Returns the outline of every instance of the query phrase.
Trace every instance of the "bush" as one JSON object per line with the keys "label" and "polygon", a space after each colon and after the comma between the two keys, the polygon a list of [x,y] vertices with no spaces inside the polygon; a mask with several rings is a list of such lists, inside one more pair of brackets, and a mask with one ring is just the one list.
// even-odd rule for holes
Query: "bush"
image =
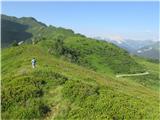
{"label": "bush", "polygon": [[[47,90],[51,87],[61,85],[65,83],[68,79],[68,78],[63,75],[60,74],[48,69],[44,69],[42,70],[38,70],[28,74],[26,72],[25,76],[21,76],[21,75],[14,77],[8,77],[2,84],[2,113],[4,117],[2,118],[8,119],[12,118],[19,119],[28,119],[41,118],[45,116],[49,111],[50,113],[50,107],[43,101],[44,97],[47,93]],[[15,113],[14,109],[18,109],[17,113],[16,111]]]}
{"label": "bush", "polygon": [[99,90],[98,86],[95,86],[84,83],[80,81],[74,80],[76,81],[68,81],[65,85],[63,91],[64,97],[66,97],[70,99],[72,101],[82,102],[88,97],[93,95],[97,95],[98,93],[98,88]]}
{"label": "bush", "polygon": [[68,78],[63,75],[60,74],[49,70],[44,71],[46,70],[43,71],[39,70],[40,71],[35,71],[33,74],[34,77],[39,78],[40,78],[41,81],[37,81],[37,85],[38,83],[41,84],[46,84],[47,82],[55,85],[61,85],[65,83],[68,79]]}
{"label": "bush", "polygon": [[14,47],[18,46],[18,42],[16,41],[15,41],[10,45]]}
{"label": "bush", "polygon": [[[70,110],[65,113],[66,115],[67,113],[66,119],[98,119],[96,120],[103,119],[109,120],[111,119],[116,120],[120,120],[124,119],[128,120],[133,119],[149,119],[158,118],[158,109],[155,107],[156,103],[148,103],[148,101],[142,98],[137,98],[131,95],[127,95],[120,92],[110,87],[102,87],[98,88],[98,95],[97,92],[97,88],[77,81],[68,81],[65,87],[64,88],[63,93],[64,97],[66,97],[71,100],[72,106]],[[155,113],[154,115],[152,110],[155,110],[156,114]],[[146,108],[145,105],[149,105]],[[154,105],[154,106],[151,105],[155,104]]]}

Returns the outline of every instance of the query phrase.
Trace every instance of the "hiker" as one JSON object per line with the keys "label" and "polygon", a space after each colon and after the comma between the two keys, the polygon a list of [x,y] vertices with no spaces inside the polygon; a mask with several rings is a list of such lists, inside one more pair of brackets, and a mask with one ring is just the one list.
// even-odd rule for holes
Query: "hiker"
{"label": "hiker", "polygon": [[32,64],[32,68],[35,68],[36,63],[36,59],[34,57],[31,62]]}

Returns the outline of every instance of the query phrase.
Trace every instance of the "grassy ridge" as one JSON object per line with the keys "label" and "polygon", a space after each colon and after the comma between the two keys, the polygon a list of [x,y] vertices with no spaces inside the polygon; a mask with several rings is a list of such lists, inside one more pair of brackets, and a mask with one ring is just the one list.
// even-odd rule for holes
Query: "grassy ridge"
{"label": "grassy ridge", "polygon": [[134,59],[131,58],[127,52],[110,43],[108,43],[104,41],[100,41],[88,38],[83,35],[79,34],[75,34],[72,30],[59,27],[58,28],[53,26],[47,26],[44,24],[31,17],[26,17],[18,18],[4,15],[0,15],[2,16],[2,29],[2,47],[5,47],[10,44],[13,43],[16,45],[19,41],[25,41],[25,43],[30,43],[35,44],[39,43],[43,44],[46,48],[48,50],[52,53],[53,53],[66,58],[70,61],[86,67],[91,68],[96,71],[99,71],[103,73],[108,72],[113,73],[111,72],[118,73],[133,73],[140,72],[144,71],[143,67],[137,63]]}
{"label": "grassy ridge", "polygon": [[[18,42],[22,40],[35,45],[28,44],[9,48],[2,50],[2,119],[48,119],[46,120],[55,119],[59,120],[66,119],[106,119],[110,120],[111,119],[115,120],[124,119],[128,120],[143,119],[156,120],[160,118],[159,109],[159,91],[156,91],[159,87],[159,76],[158,64],[149,62],[145,60],[131,56],[125,51],[112,44],[102,41],[98,41],[94,39],[88,38],[80,34],[75,34],[71,29],[58,28],[51,26],[47,26],[31,17],[27,18],[26,17],[18,18],[6,16],[2,16],[5,23],[6,21],[6,27],[2,25],[4,34],[7,38],[3,39],[3,45],[8,45],[14,41],[13,38]],[[117,74],[134,73],[143,72],[147,70],[150,74],[146,76],[134,77],[116,78],[115,75]],[[32,69],[31,64],[31,60],[34,56],[37,60],[37,65],[36,69]],[[156,90],[150,89],[152,88],[156,89]]]}
{"label": "grassy ridge", "polygon": [[[145,59],[141,60],[142,62],[139,62],[139,58],[135,58],[134,56],[130,56],[125,50],[121,49],[114,45],[106,42],[104,41],[99,41],[81,36],[65,37],[61,35],[58,35],[51,40],[44,40],[37,43],[44,47],[46,51],[53,55],[58,55],[58,58],[63,58],[63,59],[68,61],[91,69],[97,72],[102,73],[107,76],[114,76],[117,74],[126,74],[126,73],[130,74],[136,73],[149,72],[149,75],[133,77],[127,77],[123,79],[122,80],[126,79],[136,81],[148,87],[150,87],[154,89],[159,89],[159,74],[158,69],[152,72],[152,68],[154,69],[157,68],[159,64],[154,63],[152,64],[146,60]],[[154,68],[149,66],[155,66],[155,68]],[[147,62],[143,63],[145,60]],[[148,66],[150,64],[152,65]]]}
{"label": "grassy ridge", "polygon": [[[159,102],[158,93],[135,82],[126,80],[122,81],[121,80],[117,80],[113,77],[107,77],[99,73],[93,71],[62,60],[57,58],[52,55],[48,54],[45,50],[38,45],[23,45],[25,46],[14,47],[2,50],[2,119],[31,119],[35,118],[40,119],[44,118],[47,119],[129,119],[159,119]],[[33,56],[38,60],[37,69],[32,69],[30,64]]]}
{"label": "grassy ridge", "polygon": [[63,57],[69,61],[92,69],[96,71],[101,71],[99,72],[106,73],[110,72],[113,73],[134,73],[143,72],[145,71],[143,67],[139,64],[124,50],[110,43],[108,43],[104,41],[100,41],[84,37],[77,36],[69,37],[65,38],[61,36],[60,36],[56,38],[51,39],[53,40],[40,41],[39,45],[40,44],[41,44],[49,50],[51,54],[57,54]]}

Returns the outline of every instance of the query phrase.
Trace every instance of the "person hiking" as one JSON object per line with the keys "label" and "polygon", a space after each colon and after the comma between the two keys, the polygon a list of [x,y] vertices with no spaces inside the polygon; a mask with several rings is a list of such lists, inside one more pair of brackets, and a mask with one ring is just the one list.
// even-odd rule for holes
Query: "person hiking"
{"label": "person hiking", "polygon": [[35,68],[36,64],[36,59],[34,57],[31,62],[32,64],[32,68]]}

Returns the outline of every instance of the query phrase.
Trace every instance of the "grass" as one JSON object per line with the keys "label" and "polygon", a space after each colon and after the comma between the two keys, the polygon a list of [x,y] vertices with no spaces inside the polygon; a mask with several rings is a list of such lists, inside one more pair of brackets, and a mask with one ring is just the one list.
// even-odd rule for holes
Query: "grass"
{"label": "grass", "polygon": [[[24,45],[22,46],[14,47],[2,50],[2,119],[48,119],[46,120],[55,119],[59,120],[66,119],[106,119],[110,120],[111,119],[115,120],[124,119],[128,120],[143,119],[157,120],[160,116],[159,111],[159,95],[158,91],[153,90],[127,78],[119,79],[115,78],[111,71],[110,71],[108,76],[103,74],[101,72],[97,72],[60,59],[51,55],[38,45]],[[34,56],[37,60],[37,65],[36,69],[31,69],[31,60]]]}
{"label": "grass", "polygon": [[146,71],[150,72],[149,73],[148,75],[142,76],[128,78],[131,79],[140,83],[143,84],[143,85],[159,91],[160,90],[159,88],[160,84],[159,80],[160,80],[159,72],[160,64],[158,63],[153,62],[149,62],[148,60],[138,57],[134,57],[134,58],[137,62],[145,67]]}
{"label": "grass", "polygon": [[61,57],[63,57],[69,61],[88,68],[91,68],[92,70],[100,72],[105,73],[106,71],[112,73],[131,73],[144,72],[144,67],[139,64],[124,50],[110,43],[108,43],[104,41],[100,41],[93,39],[87,38],[85,37],[73,36],[71,37],[64,38],[62,37],[54,38],[51,40],[40,41],[39,44],[41,44],[41,45],[49,50],[51,54],[55,55],[55,54]]}
{"label": "grass", "polygon": [[[116,120],[137,120],[141,119],[146,120],[156,120],[160,118],[159,103],[160,102],[159,95],[159,73],[158,64],[147,61],[147,60],[131,56],[125,50],[121,49],[114,45],[106,42],[88,38],[80,34],[75,34],[71,29],[58,28],[51,26],[48,27],[32,18],[22,18],[18,19],[13,17],[2,16],[8,20],[8,25],[13,22],[21,23],[22,26],[14,24],[13,29],[25,26],[29,26],[29,28],[23,30],[17,29],[17,33],[25,32],[34,34],[25,39],[21,39],[27,36],[19,35],[17,40],[25,40],[26,43],[22,45],[4,49],[2,51],[2,95],[1,93],[2,101],[2,108],[1,106],[3,120],[10,119],[26,119],[24,120],[36,119],[40,120],[43,119],[50,120],[54,119],[58,120],[73,119],[85,120],[92,119],[97,120],[101,119]],[[151,74],[145,76],[133,77],[116,78],[115,75],[120,74],[144,72],[147,71]],[[31,60],[33,57],[37,59],[37,65],[35,69],[32,69],[31,64]],[[7,34],[8,37],[14,38],[15,34],[11,30],[11,34]],[[32,42],[34,45],[26,44]],[[13,39],[9,39],[9,44]]]}

